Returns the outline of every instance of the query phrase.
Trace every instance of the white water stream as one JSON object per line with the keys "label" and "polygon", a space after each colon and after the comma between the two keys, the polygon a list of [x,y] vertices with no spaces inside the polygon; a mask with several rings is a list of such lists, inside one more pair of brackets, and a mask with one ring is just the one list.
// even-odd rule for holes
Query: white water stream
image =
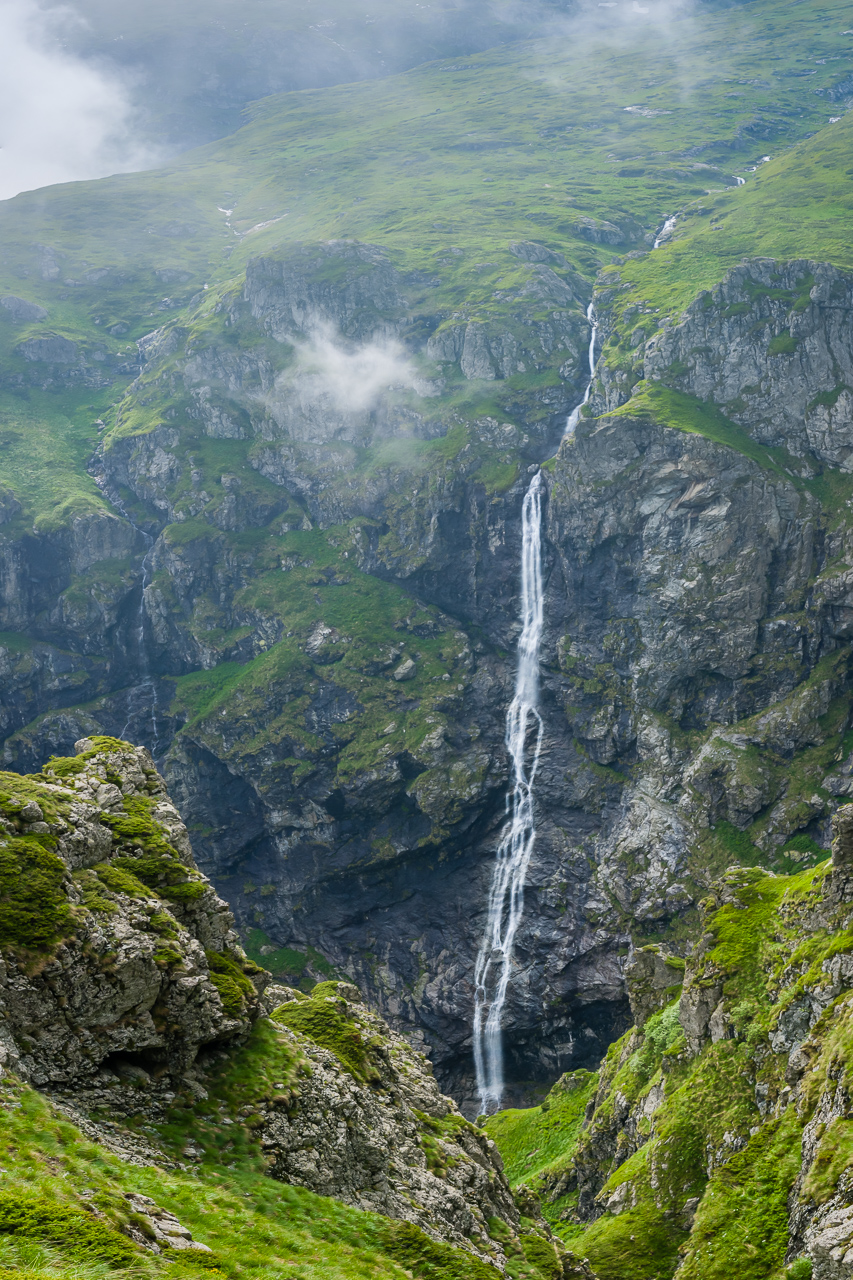
{"label": "white water stream", "polygon": [[670,237],[677,223],[677,217],[673,216],[666,220],[660,232],[653,245],[654,250],[659,249]]}
{"label": "white water stream", "polygon": [[[489,894],[486,928],[475,965],[475,997],[473,1039],[476,1079],[481,1114],[491,1114],[500,1108],[504,1087],[502,1017],[512,971],[515,936],[522,918],[525,881],[535,842],[534,784],[542,747],[543,723],[539,708],[539,652],[544,618],[541,534],[543,483],[541,471],[535,474],[525,496],[522,509],[521,626],[514,696],[507,713],[505,738],[513,777],[506,801],[506,822],[498,848]],[[583,407],[589,401],[594,378],[597,327],[591,303],[586,314],[591,326],[589,353],[589,380],[583,399],[567,419],[566,435],[574,433]]]}
{"label": "white water stream", "polygon": [[514,941],[523,910],[524,883],[535,839],[533,788],[541,747],[543,726],[538,707],[539,679],[539,650],[543,621],[541,550],[541,503],[543,487],[541,473],[537,473],[526,492],[522,512],[522,626],[514,695],[506,718],[506,742],[512,766],[512,785],[507,796],[507,821],[498,850],[489,894],[487,926],[475,965],[475,1002],[473,1036],[476,1077],[481,1113],[489,1114],[499,1108],[504,1087],[502,1017],[511,970]]}
{"label": "white water stream", "polygon": [[588,367],[589,377],[584,396],[581,402],[572,412],[567,420],[566,435],[572,435],[576,429],[584,406],[588,403],[594,381],[595,365],[596,358],[595,351],[598,332],[598,326],[595,319],[593,304],[590,302],[587,312],[587,318],[591,327],[590,342],[588,352]]}

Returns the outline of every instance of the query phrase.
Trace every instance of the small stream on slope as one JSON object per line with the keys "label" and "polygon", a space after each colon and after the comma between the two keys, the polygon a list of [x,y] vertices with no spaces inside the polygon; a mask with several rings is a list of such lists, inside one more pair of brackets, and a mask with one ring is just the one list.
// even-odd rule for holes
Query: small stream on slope
{"label": "small stream on slope", "polygon": [[[522,509],[521,600],[522,631],[519,641],[514,696],[507,711],[505,740],[511,763],[512,780],[506,799],[506,821],[497,852],[489,893],[486,930],[475,963],[475,997],[473,1036],[476,1084],[482,1114],[491,1114],[500,1109],[504,1089],[503,1012],[512,973],[514,942],[523,914],[524,887],[536,836],[534,801],[534,783],[540,757],[544,727],[539,708],[539,652],[544,619],[544,601],[541,551],[543,482],[541,470],[536,472],[526,493]],[[583,398],[567,419],[565,436],[573,434],[593,388],[598,328],[591,302],[586,313],[591,329],[588,357],[589,378]]]}

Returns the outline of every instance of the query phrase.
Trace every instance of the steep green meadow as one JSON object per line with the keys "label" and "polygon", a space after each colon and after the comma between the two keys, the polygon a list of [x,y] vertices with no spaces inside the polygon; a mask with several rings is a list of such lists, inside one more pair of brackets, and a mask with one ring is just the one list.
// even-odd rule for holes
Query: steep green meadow
{"label": "steep green meadow", "polygon": [[[11,446],[0,461],[0,482],[15,490],[26,522],[56,508],[55,489],[63,489],[65,516],[103,504],[85,465],[100,436],[97,426],[135,372],[133,340],[167,321],[182,321],[187,304],[208,288],[211,305],[227,295],[249,259],[302,239],[355,238],[380,243],[401,269],[423,273],[423,313],[500,316],[523,274],[507,243],[534,238],[565,255],[572,269],[588,281],[619,252],[644,247],[669,214],[694,205],[718,216],[724,231],[683,241],[623,270],[656,300],[669,280],[681,303],[744,252],[816,254],[847,262],[842,218],[849,181],[844,153],[849,124],[833,125],[821,138],[750,176],[746,169],[769,150],[775,157],[842,109],[825,95],[849,73],[846,4],[760,0],[743,8],[707,13],[661,27],[639,23],[612,32],[509,45],[451,63],[432,63],[388,80],[275,96],[257,104],[243,129],[162,169],[24,194],[0,207],[0,289],[46,306],[48,322],[14,325],[0,314],[0,367],[12,398],[4,416]],[[46,332],[77,341],[93,372],[81,388],[48,376],[41,399],[31,385],[42,369],[21,359],[18,344]],[[602,220],[614,224],[617,245],[592,241]],[[735,173],[747,175],[746,187],[709,198],[706,193],[733,188]],[[26,451],[16,449],[22,418],[26,423]],[[51,455],[50,476],[40,461]]]}
{"label": "steep green meadow", "polygon": [[244,103],[275,92],[311,88],[387,76],[434,58],[462,56],[508,41],[532,37],[566,16],[567,0],[547,0],[519,7],[513,0],[447,0],[436,6],[409,0],[374,0],[367,10],[343,0],[283,4],[270,0],[217,0],[213,3],[185,0],[178,6],[162,0],[142,6],[98,0],[79,0],[74,10],[85,20],[66,24],[62,31],[64,45],[87,59],[103,60],[131,70],[131,101],[139,109],[134,132],[149,138],[156,148],[185,148],[238,129]]}
{"label": "steep green meadow", "polygon": [[853,121],[848,114],[760,168],[744,188],[687,203],[671,240],[651,258],[626,263],[618,269],[624,284],[631,285],[632,303],[646,303],[663,313],[675,315],[703,289],[713,287],[730,268],[749,256],[826,261],[847,269],[853,264],[849,227],[853,208],[853,171],[850,167]]}
{"label": "steep green meadow", "polygon": [[[162,1163],[131,1163],[87,1138],[75,1124],[37,1093],[7,1076],[0,1087],[0,1155],[3,1165],[3,1186],[0,1190],[0,1274],[34,1280],[119,1280],[153,1280],[157,1277],[254,1277],[258,1280],[402,1280],[415,1274],[420,1280],[495,1280],[497,1271],[460,1250],[434,1244],[418,1230],[269,1179],[259,1145],[246,1118],[252,1104],[298,1073],[298,1063],[285,1053],[267,1023],[257,1028],[249,1044],[219,1071],[207,1102],[201,1104],[189,1094],[178,1099],[165,1122],[152,1124],[142,1113],[129,1127],[159,1144]],[[121,1230],[136,1225],[127,1194],[150,1196],[160,1207],[173,1213],[211,1253],[169,1251],[158,1256],[140,1250]],[[190,1140],[203,1154],[198,1164],[187,1164],[182,1150]],[[541,1280],[537,1272],[522,1267],[521,1276]],[[234,1124],[229,1117],[245,1108]]]}

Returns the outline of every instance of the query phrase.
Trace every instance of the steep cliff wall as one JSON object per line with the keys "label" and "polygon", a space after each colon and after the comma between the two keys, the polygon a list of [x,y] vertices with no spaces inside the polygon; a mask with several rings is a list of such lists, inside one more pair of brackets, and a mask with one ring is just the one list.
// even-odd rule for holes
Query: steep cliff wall
{"label": "steep cliff wall", "polygon": [[[521,1144],[531,1186],[544,1197],[547,1215],[605,1280],[632,1274],[708,1280],[736,1274],[747,1280],[777,1276],[843,1280],[853,1274],[850,1148],[849,1018],[851,1005],[850,858],[853,808],[846,806],[835,815],[832,862],[786,878],[743,867],[730,868],[702,902],[701,935],[688,953],[680,996],[671,1002],[677,970],[661,953],[641,952],[630,976],[645,1019],[611,1048],[596,1077],[563,1080],[539,1111],[499,1115],[487,1126],[500,1147],[514,1156],[513,1182],[526,1172],[516,1153]],[[575,1135],[549,1128],[551,1108],[560,1109],[574,1091],[587,1106]],[[651,999],[650,973],[665,968],[670,972]],[[547,1152],[536,1159],[539,1142]]]}
{"label": "steep cliff wall", "polygon": [[[293,978],[318,960],[352,976],[394,1022],[424,1034],[444,1084],[466,1097],[472,978],[507,775],[502,720],[511,682],[520,504],[528,479],[525,460],[548,447],[550,416],[524,437],[492,418],[454,426],[430,379],[466,380],[460,351],[441,374],[408,343],[418,312],[401,304],[408,283],[378,250],[342,243],[254,264],[226,317],[239,342],[230,346],[203,328],[167,331],[154,343],[101,466],[109,492],[131,492],[169,520],[147,558],[142,615],[128,613],[127,652],[140,616],[151,675],[140,690],[41,721],[6,745],[26,759],[47,738],[114,727],[130,706],[143,733],[155,732],[171,787],[195,833],[197,855],[255,939]],[[824,405],[845,335],[838,322],[848,278],[830,266],[762,263],[737,269],[720,289],[694,303],[678,326],[638,330],[630,310],[606,312],[614,282],[598,297],[604,347],[591,413],[548,465],[543,707],[547,742],[537,789],[540,819],[507,1015],[515,1080],[545,1079],[594,1062],[628,1018],[623,962],[630,941],[677,940],[712,876],[734,855],[786,869],[822,856],[832,810],[849,788],[847,594],[850,480],[797,425],[799,414],[843,413],[843,394]],[[413,384],[365,411],[316,402],[315,364],[328,358],[321,324],[337,320],[341,359],[389,358]],[[717,335],[723,383],[763,359],[774,389],[758,423],[745,400],[709,400],[710,335]],[[808,328],[794,353],[767,354],[785,319]],[[142,435],[133,425],[146,402],[162,424]],[[506,476],[490,479],[497,439],[507,452]],[[566,323],[581,323],[580,310],[567,304]]]}

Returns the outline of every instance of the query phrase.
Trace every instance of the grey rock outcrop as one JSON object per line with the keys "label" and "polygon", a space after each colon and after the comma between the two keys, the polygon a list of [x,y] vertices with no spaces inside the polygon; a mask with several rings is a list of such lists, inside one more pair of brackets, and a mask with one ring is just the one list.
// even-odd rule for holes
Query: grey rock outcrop
{"label": "grey rock outcrop", "polygon": [[328,1006],[332,1016],[343,1018],[370,1051],[370,1081],[356,1077],[335,1054],[294,1029],[283,1032],[310,1064],[310,1073],[302,1077],[294,1093],[272,1107],[260,1132],[270,1176],[387,1216],[413,1222],[437,1238],[504,1258],[490,1234],[489,1219],[500,1218],[514,1234],[520,1230],[520,1216],[494,1143],[462,1117],[454,1103],[440,1093],[427,1060],[362,1004],[357,989],[348,983],[311,998],[310,1005]]}
{"label": "grey rock outcrop", "polygon": [[625,970],[632,1016],[637,1027],[641,1030],[650,1017],[672,1001],[682,985],[684,976],[684,961],[679,957],[669,954],[666,949],[657,944],[651,944],[635,950]]}
{"label": "grey rock outcrop", "polygon": [[[799,459],[811,458],[848,472],[853,466],[853,401],[853,349],[850,342],[850,316],[853,309],[853,281],[849,274],[825,262],[757,259],[733,268],[713,291],[701,293],[676,322],[664,324],[646,340],[640,328],[631,355],[636,377],[660,382],[721,406],[728,416],[764,444],[780,446]],[[627,388],[624,372],[605,363],[602,371],[602,390],[607,408],[625,402]],[[642,317],[628,302],[619,321],[620,332]],[[610,326],[606,306],[601,309],[604,329]]]}
{"label": "grey rock outcrop", "polygon": [[124,1229],[130,1237],[149,1251],[158,1253],[165,1249],[211,1253],[208,1246],[194,1239],[191,1232],[170,1212],[162,1209],[151,1197],[131,1192],[124,1195],[134,1215],[136,1226]]}
{"label": "grey rock outcrop", "polygon": [[399,312],[405,308],[399,275],[381,248],[352,241],[333,241],[328,243],[298,246],[284,259],[257,258],[250,262],[246,271],[244,298],[253,316],[263,329],[278,341],[288,341],[296,335],[304,335],[324,322],[346,337],[363,340],[378,335],[396,333],[400,327]]}
{"label": "grey rock outcrop", "polygon": [[6,295],[0,299],[0,304],[9,315],[13,323],[19,324],[39,322],[47,318],[48,314],[47,310],[39,305],[13,295]]}
{"label": "grey rock outcrop", "polygon": [[180,1075],[192,1065],[201,1046],[245,1037],[259,1008],[254,979],[262,990],[265,974],[247,961],[239,946],[230,910],[195,866],[187,832],[147,751],[110,738],[79,741],[77,757],[50,761],[39,775],[0,774],[0,1035],[7,1061],[35,1085],[79,1085],[115,1075]]}
{"label": "grey rock outcrop", "polygon": [[42,337],[30,338],[19,344],[17,349],[25,360],[32,362],[43,362],[47,364],[73,364],[77,362],[79,354],[79,349],[76,343],[60,335],[46,335]]}

